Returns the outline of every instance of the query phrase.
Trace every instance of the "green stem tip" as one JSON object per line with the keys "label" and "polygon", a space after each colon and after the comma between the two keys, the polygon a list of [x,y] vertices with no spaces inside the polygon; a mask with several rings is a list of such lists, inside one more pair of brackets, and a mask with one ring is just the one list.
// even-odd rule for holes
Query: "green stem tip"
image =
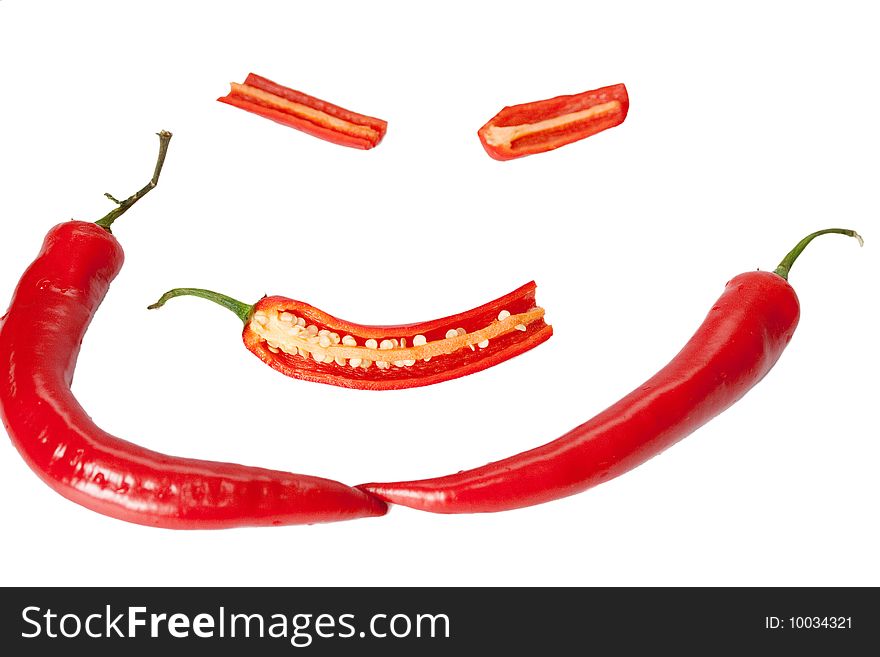
{"label": "green stem tip", "polygon": [[172,133],[164,130],[157,133],[160,141],[159,151],[152,178],[146,185],[131,196],[124,200],[120,201],[110,194],[105,192],[106,197],[118,205],[116,208],[94,223],[110,232],[112,223],[123,214],[133,205],[157,185],[163,167]]}
{"label": "green stem tip", "polygon": [[155,303],[148,306],[148,309],[156,309],[162,307],[169,299],[180,296],[193,296],[203,298],[211,301],[233,312],[244,323],[248,322],[253,311],[253,306],[237,300],[225,295],[204,289],[194,288],[175,288],[162,295]]}
{"label": "green stem tip", "polygon": [[791,268],[793,264],[811,241],[817,237],[826,234],[840,234],[856,238],[860,246],[864,246],[864,239],[855,231],[850,229],[830,228],[814,232],[807,236],[798,243],[785,257],[774,271],[783,279],[787,280]]}

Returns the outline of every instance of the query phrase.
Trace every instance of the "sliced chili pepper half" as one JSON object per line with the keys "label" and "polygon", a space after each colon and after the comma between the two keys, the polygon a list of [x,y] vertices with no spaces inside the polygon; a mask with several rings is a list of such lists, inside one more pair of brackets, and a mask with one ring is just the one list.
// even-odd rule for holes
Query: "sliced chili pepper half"
{"label": "sliced chili pepper half", "polygon": [[548,151],[585,138],[622,123],[626,117],[630,105],[625,84],[617,84],[577,94],[561,96],[550,99],[505,107],[478,131],[479,138],[487,153],[496,160],[508,160]]}
{"label": "sliced chili pepper half", "polygon": [[544,322],[544,310],[535,303],[536,283],[530,282],[505,296],[463,313],[426,322],[391,326],[372,326],[353,323],[333,316],[307,303],[280,296],[267,296],[252,306],[212,291],[195,288],[178,288],[166,292],[150,309],[161,307],[169,299],[179,296],[196,296],[210,300],[232,311],[244,322],[243,341],[247,348],[274,369],[293,378],[357,389],[386,390],[425,386],[474,373],[512,358],[549,339],[553,328]]}
{"label": "sliced chili pepper half", "polygon": [[314,136],[336,144],[365,150],[375,147],[384,137],[387,127],[386,121],[357,113],[278,84],[260,76],[250,73],[243,84],[231,83],[231,92],[217,101],[235,106]]}

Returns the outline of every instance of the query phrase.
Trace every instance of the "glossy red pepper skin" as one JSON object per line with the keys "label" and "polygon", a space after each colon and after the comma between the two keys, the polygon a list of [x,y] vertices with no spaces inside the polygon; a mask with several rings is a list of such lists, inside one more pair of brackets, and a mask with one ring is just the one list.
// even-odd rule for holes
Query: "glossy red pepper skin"
{"label": "glossy red pepper skin", "polygon": [[[784,277],[797,254],[793,251],[775,273],[758,271],[742,274],[732,279],[695,334],[673,360],[649,380],[603,412],[550,443],[484,466],[437,478],[401,482],[364,484],[362,488],[386,501],[418,509],[440,513],[496,512],[534,505],[572,495],[619,476],[665,450],[734,404],[769,372],[791,339],[799,320],[799,303],[794,290]],[[853,231],[833,229],[819,232],[841,232],[858,238]]]}
{"label": "glossy red pepper skin", "polygon": [[[250,73],[243,85],[234,85],[229,94],[216,100],[242,109],[332,143],[357,149],[368,150],[378,145],[387,131],[387,121],[354,112],[276,83],[263,77]],[[323,117],[305,115],[285,105],[285,101],[321,112]],[[344,123],[333,123],[334,118]]]}
{"label": "glossy red pepper skin", "polygon": [[[478,131],[478,136],[486,152],[494,159],[504,161],[549,151],[583,139],[620,124],[626,119],[629,106],[629,99],[625,85],[618,84],[576,94],[560,96],[545,100],[505,107]],[[566,122],[565,118],[576,113],[588,114],[582,118]],[[556,121],[562,121],[557,125],[552,125]]]}
{"label": "glossy red pepper skin", "polygon": [[208,529],[255,525],[275,525],[325,522],[385,514],[385,504],[358,490],[330,480],[239,465],[173,457],[158,453],[112,436],[95,425],[70,391],[80,345],[93,315],[123,263],[123,250],[109,231],[92,223],[70,221],[50,229],[39,255],[22,276],[0,328],[0,415],[12,442],[35,473],[61,495],[96,512],[138,524],[175,529]]}

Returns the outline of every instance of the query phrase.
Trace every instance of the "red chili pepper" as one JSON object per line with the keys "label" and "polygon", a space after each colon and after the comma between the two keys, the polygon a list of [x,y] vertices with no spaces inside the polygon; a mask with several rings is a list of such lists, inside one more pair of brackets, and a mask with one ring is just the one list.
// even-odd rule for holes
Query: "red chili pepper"
{"label": "red chili pepper", "polygon": [[622,83],[573,95],[568,95],[504,108],[478,131],[479,138],[488,154],[496,160],[508,160],[548,151],[585,138],[622,123],[627,115],[629,103],[626,87]]}
{"label": "red chili pepper", "polygon": [[448,476],[415,481],[364,484],[361,488],[389,502],[437,513],[497,512],[543,503],[577,493],[625,473],[679,441],[737,401],[769,372],[790,340],[799,319],[799,302],[787,279],[791,265],[811,240],[824,233],[838,233],[862,239],[852,230],[835,229],[821,230],[806,237],[790,252],[774,272],[749,272],[733,278],[696,333],[674,359],[653,377],[606,410],[553,442],[488,465]]}
{"label": "red chili pepper", "polygon": [[150,309],[157,308],[173,297],[190,295],[208,299],[234,312],[244,323],[243,340],[247,348],[265,363],[285,375],[299,379],[351,388],[378,390],[401,389],[428,385],[478,372],[522,353],[549,339],[553,329],[543,321],[544,310],[535,305],[535,283],[531,282],[506,295],[474,309],[452,316],[420,323],[391,326],[369,326],[341,320],[307,303],[279,296],[265,297],[252,306],[218,293],[196,288],[177,288],[165,293]]}
{"label": "red chili pepper", "polygon": [[277,84],[265,78],[251,73],[243,84],[231,83],[231,92],[217,101],[232,105],[333,143],[365,150],[375,147],[383,138],[387,129],[387,121],[353,112],[295,90]]}
{"label": "red chili pepper", "polygon": [[197,529],[324,522],[385,514],[386,505],[361,491],[326,479],[238,465],[167,456],[116,438],[95,425],[69,390],[80,346],[90,321],[123,263],[123,250],[110,232],[111,223],[157,184],[171,133],[161,132],[159,157],[152,181],[97,223],[70,221],[50,229],[38,257],[23,274],[6,315],[0,321],[0,414],[13,443],[31,468],[59,494],[94,511],[134,523],[177,529]]}

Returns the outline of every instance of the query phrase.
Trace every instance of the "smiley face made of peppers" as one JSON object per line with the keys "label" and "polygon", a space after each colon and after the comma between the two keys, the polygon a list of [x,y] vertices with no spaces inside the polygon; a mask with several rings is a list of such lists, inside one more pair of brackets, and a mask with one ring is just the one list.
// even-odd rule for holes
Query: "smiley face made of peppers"
{"label": "smiley face made of peppers", "polygon": [[[171,135],[162,131],[158,161],[150,182],[97,222],[70,221],[51,228],[36,259],[23,274],[0,325],[0,362],[4,383],[0,388],[0,414],[11,440],[29,466],[59,494],[94,511],[137,524],[176,529],[201,529],[317,523],[384,515],[390,502],[439,513],[493,512],[529,506],[571,495],[624,473],[672,445],[736,402],[772,368],[791,338],[800,316],[797,298],[787,279],[790,266],[816,236],[834,232],[862,239],[852,230],[833,228],[812,233],[796,245],[774,272],[750,272],[734,277],[693,337],[670,363],[634,391],[598,415],[550,443],[482,467],[439,478],[352,487],[323,478],[239,465],[168,456],[113,436],[96,426],[71,392],[70,385],[84,333],[123,262],[123,250],[110,230],[112,223],[157,185]],[[207,291],[183,288],[169,292],[159,301],[186,294],[206,297],[229,308],[245,321],[244,343],[269,365],[300,378],[356,387],[390,388],[431,383],[477,371],[549,339],[551,330],[534,304],[534,284],[529,284],[494,302],[452,318],[402,327],[369,327],[344,322],[301,302],[271,296],[252,306]],[[371,339],[382,352],[385,385],[362,374]],[[466,359],[450,358],[448,372],[435,364],[432,377],[419,381],[416,368],[462,351]],[[377,332],[389,330],[400,338],[383,349]],[[306,340],[305,356],[293,338]],[[311,369],[292,369],[306,362]]]}

